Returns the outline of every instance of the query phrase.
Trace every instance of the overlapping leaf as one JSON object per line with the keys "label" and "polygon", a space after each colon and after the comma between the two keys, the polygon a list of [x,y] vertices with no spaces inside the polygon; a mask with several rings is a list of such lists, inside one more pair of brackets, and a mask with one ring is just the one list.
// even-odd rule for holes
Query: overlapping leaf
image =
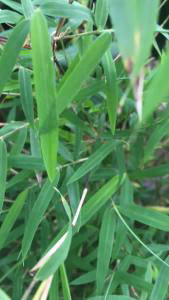
{"label": "overlapping leaf", "polygon": [[32,32],[32,50],[33,64],[35,83],[36,98],[38,107],[39,126],[41,143],[42,153],[45,165],[50,181],[53,181],[56,175],[57,150],[58,146],[58,117],[56,95],[55,79],[54,66],[52,62],[52,57],[51,42],[49,37],[47,23],[44,17],[38,8],[34,13],[32,17],[31,34]]}

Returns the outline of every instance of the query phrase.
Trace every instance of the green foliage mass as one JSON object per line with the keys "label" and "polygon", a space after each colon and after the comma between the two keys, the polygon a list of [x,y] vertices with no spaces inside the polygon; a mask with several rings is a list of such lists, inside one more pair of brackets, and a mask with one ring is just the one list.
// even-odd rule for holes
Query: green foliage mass
{"label": "green foliage mass", "polygon": [[[169,50],[168,46],[169,32],[158,20],[160,10],[166,1],[128,0],[17,0],[1,0],[0,21],[0,285],[0,300],[38,300],[42,299],[55,300],[169,300],[168,286],[169,282],[169,196],[168,178],[169,174],[169,103]],[[162,35],[167,43],[162,52],[156,42],[157,35]],[[156,58],[152,58],[152,48],[156,54]]]}

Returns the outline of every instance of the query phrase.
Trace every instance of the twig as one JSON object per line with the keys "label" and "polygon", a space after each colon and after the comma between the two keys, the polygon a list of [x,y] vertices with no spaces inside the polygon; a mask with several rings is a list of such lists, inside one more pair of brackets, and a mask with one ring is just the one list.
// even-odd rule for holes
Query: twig
{"label": "twig", "polygon": [[79,33],[70,35],[59,34],[61,35],[57,37],[57,40],[63,39],[67,39],[78,38],[84,36],[92,35],[97,34],[106,33],[104,32],[114,33],[114,29],[107,29],[103,30],[97,30],[86,32]]}
{"label": "twig", "polygon": [[33,279],[30,285],[29,286],[26,290],[21,300],[27,300],[32,290],[37,282],[37,281]]}

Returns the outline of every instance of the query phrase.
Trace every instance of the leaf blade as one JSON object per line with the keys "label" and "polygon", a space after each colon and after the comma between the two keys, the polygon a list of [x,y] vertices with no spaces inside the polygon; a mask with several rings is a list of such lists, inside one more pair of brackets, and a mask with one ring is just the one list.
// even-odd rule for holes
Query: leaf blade
{"label": "leaf blade", "polygon": [[108,272],[110,260],[111,259],[113,244],[115,229],[115,216],[110,208],[108,207],[105,211],[103,216],[101,228],[99,236],[99,242],[97,256],[96,280],[97,294],[101,294],[104,284],[105,279]]}
{"label": "leaf blade", "polygon": [[32,88],[30,72],[23,67],[20,67],[19,72],[20,91],[21,95],[21,101],[23,109],[23,110],[28,121],[28,123],[29,121],[32,127],[34,123],[33,100],[32,93]]}
{"label": "leaf blade", "polygon": [[9,233],[22,209],[25,201],[27,197],[28,191],[29,190],[24,190],[24,191],[20,193],[12,206],[9,211],[5,218],[5,219],[0,229],[0,249],[2,249],[5,242],[7,238]]}
{"label": "leaf blade", "polygon": [[32,53],[34,73],[35,83],[35,89],[38,108],[39,123],[40,129],[40,138],[41,142],[42,154],[47,172],[49,177],[50,181],[53,181],[56,175],[57,152],[58,146],[58,115],[56,109],[56,100],[55,77],[54,68],[53,64],[51,60],[52,54],[51,43],[49,37],[47,23],[44,17],[38,8],[34,13],[32,17],[31,27],[32,39]]}
{"label": "leaf blade", "polygon": [[97,151],[92,154],[86,162],[82,164],[82,166],[77,169],[77,170],[70,179],[69,178],[68,184],[72,183],[75,181],[76,181],[82,177],[90,171],[100,163],[114,148],[115,146],[115,142],[113,141],[110,142],[106,144],[103,144]]}
{"label": "leaf blade", "polygon": [[153,210],[148,208],[146,208],[136,205],[130,204],[132,205],[123,206],[119,206],[118,208],[121,213],[126,216],[133,220],[137,220],[137,221],[142,223],[160,230],[167,231],[169,231],[169,218],[168,216],[164,214]]}
{"label": "leaf blade", "polygon": [[18,56],[21,49],[23,45],[27,35],[29,31],[29,21],[25,20],[24,20],[18,24],[14,29],[11,35],[10,36],[8,41],[4,48],[4,50],[0,59],[0,71],[1,75],[0,80],[0,94],[1,94],[6,83],[9,79]]}
{"label": "leaf blade", "polygon": [[[52,184],[47,180],[42,189],[35,203],[29,216],[28,222],[27,222],[22,243],[22,254],[23,260],[24,260],[31,246],[34,236],[39,225],[42,220],[42,218],[55,192],[55,191]],[[58,180],[58,178],[57,178],[55,184]]]}
{"label": "leaf blade", "polygon": [[[73,99],[79,91],[82,84],[89,76],[101,59],[102,55],[105,53],[109,46],[111,41],[111,37],[109,33],[104,33],[92,43],[92,44],[85,52],[80,60],[72,71],[70,75],[65,81],[61,87],[57,95],[58,103],[57,110],[58,108],[58,113],[61,114],[66,107]],[[66,72],[69,72],[69,68],[68,71]],[[64,81],[64,76],[63,79]]]}
{"label": "leaf blade", "polygon": [[7,152],[6,145],[4,141],[0,140],[0,164],[1,168],[0,173],[0,210],[1,212],[4,200],[5,193],[6,187],[7,170]]}
{"label": "leaf blade", "polygon": [[[124,60],[124,64],[130,73],[130,67],[132,63],[133,72],[136,76],[139,73],[147,58],[148,58],[153,41],[153,37],[156,26],[156,20],[157,18],[159,1],[157,0],[148,2],[144,0],[140,1],[130,0],[115,0],[110,2],[110,15],[115,28],[120,51]],[[151,17],[149,12],[151,11]],[[147,32],[147,26],[149,29]]]}
{"label": "leaf blade", "polygon": [[107,202],[110,198],[118,189],[121,183],[123,182],[124,178],[125,177],[121,178],[118,176],[115,176],[110,180],[97,191],[87,202],[83,207],[81,213],[81,226],[85,225],[97,212],[99,210],[103,207],[103,205],[107,203]]}

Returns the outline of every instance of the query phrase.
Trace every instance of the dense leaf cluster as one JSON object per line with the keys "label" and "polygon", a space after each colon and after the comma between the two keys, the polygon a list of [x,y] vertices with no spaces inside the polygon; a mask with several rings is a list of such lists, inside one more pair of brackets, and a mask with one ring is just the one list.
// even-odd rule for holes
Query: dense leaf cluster
{"label": "dense leaf cluster", "polygon": [[[1,284],[0,300],[39,299],[60,300],[82,299],[95,300],[161,300],[169,298],[168,287],[169,265],[168,251],[169,231],[168,183],[169,165],[168,161],[169,105],[169,82],[168,78],[169,62],[169,51],[168,47],[162,53],[155,40],[160,34],[168,42],[169,32],[163,24],[159,24],[158,17],[161,8],[166,1],[128,0],[81,0],[77,1],[63,0],[0,0],[6,8],[0,10],[0,206],[0,280]],[[156,52],[157,59],[151,57],[152,49]]]}

